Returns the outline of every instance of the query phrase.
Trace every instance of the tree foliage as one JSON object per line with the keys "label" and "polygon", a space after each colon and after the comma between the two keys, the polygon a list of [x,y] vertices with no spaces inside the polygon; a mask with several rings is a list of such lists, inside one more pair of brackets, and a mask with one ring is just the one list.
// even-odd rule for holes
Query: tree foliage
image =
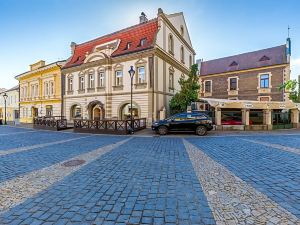
{"label": "tree foliage", "polygon": [[183,75],[178,81],[180,85],[181,89],[179,92],[174,95],[170,102],[170,106],[171,114],[186,111],[187,107],[188,106],[189,106],[191,102],[196,101],[198,98],[199,91],[200,87],[199,82],[199,78],[197,74],[198,68],[198,64],[193,64],[195,65],[192,65],[189,73],[187,78],[186,79]]}
{"label": "tree foliage", "polygon": [[280,86],[280,90],[287,90],[289,93],[289,99],[296,103],[300,103],[300,97],[299,88],[300,84],[299,81],[295,80],[290,80],[284,83],[284,84]]}

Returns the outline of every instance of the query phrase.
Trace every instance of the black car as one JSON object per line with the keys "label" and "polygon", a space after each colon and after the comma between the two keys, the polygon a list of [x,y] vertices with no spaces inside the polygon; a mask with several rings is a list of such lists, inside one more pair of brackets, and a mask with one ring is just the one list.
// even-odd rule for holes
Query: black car
{"label": "black car", "polygon": [[190,112],[192,113],[180,113],[172,116],[166,119],[155,122],[152,125],[152,130],[156,131],[157,133],[161,135],[165,135],[170,131],[193,131],[198,135],[202,136],[207,134],[207,131],[209,131],[213,129],[213,124],[211,119],[204,113],[194,112]]}

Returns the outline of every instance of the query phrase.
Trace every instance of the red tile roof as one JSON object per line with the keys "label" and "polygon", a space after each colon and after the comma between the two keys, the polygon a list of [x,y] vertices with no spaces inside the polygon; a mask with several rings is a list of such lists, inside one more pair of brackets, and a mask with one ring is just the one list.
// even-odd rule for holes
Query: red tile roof
{"label": "red tile roof", "polygon": [[[120,39],[120,43],[117,50],[112,53],[112,57],[114,57],[130,53],[148,49],[153,47],[157,31],[158,31],[158,22],[157,18],[144,23],[140,24],[112,33],[84,43],[76,45],[74,53],[71,58],[63,68],[67,68],[80,65],[84,62],[87,51],[89,53],[93,52],[94,47],[102,44],[108,42],[118,39]],[[144,38],[147,39],[145,44],[142,46],[140,46],[140,40]],[[131,42],[131,47],[127,50],[126,47],[128,42]]]}

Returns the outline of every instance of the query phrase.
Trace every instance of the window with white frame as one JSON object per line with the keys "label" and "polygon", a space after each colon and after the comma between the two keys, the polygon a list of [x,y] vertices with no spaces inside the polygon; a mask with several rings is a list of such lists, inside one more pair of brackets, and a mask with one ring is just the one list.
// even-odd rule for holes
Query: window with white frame
{"label": "window with white frame", "polygon": [[172,34],[169,34],[168,43],[168,49],[169,53],[174,54],[174,40]]}
{"label": "window with white frame", "polygon": [[32,97],[36,96],[34,95],[35,93],[35,86],[33,85],[31,85],[31,97]]}
{"label": "window with white frame", "polygon": [[49,96],[49,83],[47,82],[44,83],[45,96]]}
{"label": "window with white frame", "polygon": [[184,52],[184,48],[185,47],[181,46],[180,51],[180,58],[182,63],[184,63],[185,53]]}
{"label": "window with white frame", "polygon": [[84,78],[85,80],[84,76],[80,76],[79,79],[79,90],[81,90],[81,91],[85,89],[85,85]]}
{"label": "window with white frame", "polygon": [[270,87],[269,80],[269,74],[263,74],[261,75],[260,76],[260,88],[268,88]]}
{"label": "window with white frame", "polygon": [[98,87],[104,87],[105,85],[105,76],[104,78],[105,74],[104,71],[99,71],[98,74]]}
{"label": "window with white frame", "polygon": [[54,94],[54,83],[52,80],[50,83],[50,95],[53,96]]}
{"label": "window with white frame", "polygon": [[137,68],[138,74],[138,83],[145,83],[146,82],[145,73],[145,67],[143,66],[141,66]]}
{"label": "window with white frame", "polygon": [[237,85],[237,83],[238,81],[236,77],[231,77],[233,78],[229,78],[229,88],[230,92],[232,90],[237,90],[238,83]]}
{"label": "window with white frame", "polygon": [[206,80],[208,81],[205,81],[204,85],[204,89],[205,93],[211,93],[212,91],[212,81],[210,80]]}
{"label": "window with white frame", "polygon": [[35,97],[38,97],[39,95],[39,87],[37,83],[35,86]]}
{"label": "window with white frame", "polygon": [[89,88],[95,88],[95,81],[94,74],[95,73],[91,72],[89,74]]}
{"label": "window with white frame", "polygon": [[171,71],[169,73],[169,89],[173,89],[172,90],[174,89],[174,73],[175,72]]}
{"label": "window with white frame", "polygon": [[68,77],[68,91],[73,91],[73,77]]}
{"label": "window with white frame", "polygon": [[121,86],[123,83],[123,71],[122,70],[119,70],[115,71],[115,85],[117,86]]}

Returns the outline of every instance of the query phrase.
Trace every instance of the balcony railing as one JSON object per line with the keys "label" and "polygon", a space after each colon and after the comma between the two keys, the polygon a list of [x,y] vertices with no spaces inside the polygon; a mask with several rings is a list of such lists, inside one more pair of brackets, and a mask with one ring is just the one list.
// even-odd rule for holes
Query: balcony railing
{"label": "balcony railing", "polygon": [[33,120],[34,128],[44,129],[53,130],[57,130],[57,131],[66,129],[68,128],[67,123],[67,119],[63,118],[65,117],[56,116],[52,116],[50,117],[35,117]]}
{"label": "balcony railing", "polygon": [[77,132],[93,133],[112,134],[128,134],[134,131],[142,130],[142,129],[146,128],[146,118],[141,118],[137,119],[133,119],[133,125],[131,128],[131,120],[116,120],[112,119],[96,120],[94,120],[74,119],[74,131]]}

